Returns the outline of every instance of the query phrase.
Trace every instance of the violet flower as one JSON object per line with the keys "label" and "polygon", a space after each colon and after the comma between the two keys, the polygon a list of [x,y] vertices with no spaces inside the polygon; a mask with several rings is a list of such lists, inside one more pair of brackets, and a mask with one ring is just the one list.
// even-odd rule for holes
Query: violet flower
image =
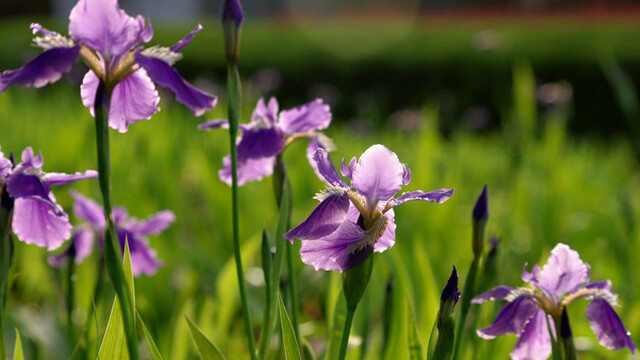
{"label": "violet flower", "polygon": [[15,168],[0,150],[0,188],[7,192],[14,201],[12,229],[18,239],[26,243],[54,250],[61,246],[71,235],[71,227],[68,216],[57,202],[50,187],[64,185],[81,179],[97,178],[98,172],[91,170],[76,174],[53,173],[46,173],[42,170],[43,158],[41,153],[35,156],[32,148],[28,147],[21,153],[21,161]]}
{"label": "violet flower", "polygon": [[[321,147],[328,151],[333,150],[333,144],[330,139],[318,131],[329,127],[332,117],[329,107],[320,98],[310,102],[291,109],[280,111],[277,100],[272,96],[267,105],[262,97],[258,102],[253,112],[250,124],[239,124],[243,134],[238,138],[238,185],[242,185],[248,182],[259,180],[273,173],[277,157],[294,141],[305,138],[311,139],[308,146],[307,155],[313,166],[314,162],[311,158],[316,148]],[[220,179],[231,186],[231,166],[230,155],[223,158],[223,168],[219,172]],[[211,120],[197,126],[201,130],[206,130],[220,128],[228,128],[228,120]]]}
{"label": "violet flower", "polygon": [[394,207],[413,200],[420,200],[441,203],[445,202],[453,193],[454,189],[442,189],[425,193],[421,190],[404,193],[395,199],[394,195],[405,185],[409,184],[411,177],[410,169],[398,159],[397,155],[383,145],[372,145],[357,160],[354,156],[348,164],[342,159],[341,174],[350,180],[350,186],[346,185],[336,172],[326,151],[322,147],[316,150],[313,157],[320,177],[329,187],[315,196],[320,202],[307,219],[283,236],[292,242],[297,238],[302,241],[301,252],[302,261],[318,270],[348,270],[361,262],[373,252],[382,252],[394,245],[395,237]]}
{"label": "violet flower", "polygon": [[186,37],[170,47],[153,46],[144,50],[139,44],[151,41],[153,34],[150,22],[139,15],[133,18],[120,9],[116,0],[80,0],[71,11],[69,18],[69,38],[47,29],[36,23],[31,24],[31,29],[35,37],[33,42],[45,50],[21,68],[0,73],[0,92],[4,92],[11,84],[38,88],[57,81],[80,59],[90,68],[84,78],[81,88],[82,101],[92,114],[98,85],[101,79],[111,90],[111,100],[109,110],[109,126],[121,132],[126,132],[130,124],[150,118],[158,110],[159,96],[154,84],[169,88],[176,96],[177,101],[189,107],[196,116],[202,115],[204,111],[215,106],[216,98],[193,86],[180,76],[172,65],[183,56],[178,52],[188,44],[195,34],[203,28],[198,24]]}
{"label": "violet flower", "polygon": [[617,295],[611,291],[611,281],[590,282],[590,267],[581,260],[578,253],[565,244],[560,243],[553,249],[546,265],[541,270],[536,264],[530,273],[524,269],[521,278],[531,286],[514,288],[502,285],[494,288],[474,298],[471,303],[481,303],[498,299],[505,300],[507,303],[490,326],[477,330],[477,334],[484,339],[492,339],[497,336],[513,333],[520,338],[511,354],[511,358],[515,360],[531,359],[536,360],[546,359],[551,355],[552,347],[549,327],[555,331],[554,318],[559,320],[564,308],[580,297],[590,301],[586,314],[591,323],[591,327],[601,345],[613,350],[619,350],[626,346],[634,354],[636,346],[613,307],[617,305]]}
{"label": "violet flower", "polygon": [[[125,239],[128,241],[133,275],[138,276],[142,274],[152,275],[163,265],[157,258],[156,251],[149,246],[148,235],[157,235],[165,230],[176,220],[173,212],[166,210],[157,213],[144,220],[139,220],[129,216],[126,210],[120,207],[114,207],[112,214],[114,224],[121,250],[124,251],[125,245]],[[105,218],[103,209],[98,203],[76,192],[71,192],[75,203],[73,208],[75,216],[87,222],[91,230],[81,227],[77,229],[74,238],[74,242],[67,251],[55,257],[49,259],[50,264],[58,266],[64,263],[64,259],[75,252],[76,262],[80,262],[90,255],[93,245],[93,232],[98,232],[101,245],[105,227]],[[91,232],[90,236],[87,231]]]}

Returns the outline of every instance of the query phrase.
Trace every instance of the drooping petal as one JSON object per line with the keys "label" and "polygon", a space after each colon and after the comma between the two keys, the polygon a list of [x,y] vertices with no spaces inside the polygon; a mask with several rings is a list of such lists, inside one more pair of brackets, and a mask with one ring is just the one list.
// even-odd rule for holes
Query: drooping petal
{"label": "drooping petal", "polygon": [[404,192],[402,195],[395,199],[391,200],[393,203],[393,207],[400,205],[408,201],[424,201],[435,202],[441,204],[447,201],[454,193],[454,189],[440,189],[432,191],[426,193],[420,190],[416,191],[408,192]]}
{"label": "drooping petal", "polygon": [[349,199],[347,194],[343,192],[330,195],[321,202],[302,223],[284,234],[284,237],[293,243],[296,238],[303,240],[313,240],[321,238],[334,232],[345,220],[350,203]]}
{"label": "drooping petal", "polygon": [[[273,173],[276,157],[264,157],[266,158],[252,159],[247,159],[241,162],[238,162],[238,185],[241,186],[248,182],[260,180],[267,176],[269,176]],[[223,168],[219,170],[219,176],[222,181],[231,186],[231,163],[230,156],[225,156],[223,159]]]}
{"label": "drooping petal", "polygon": [[205,92],[195,87],[182,78],[174,68],[170,64],[159,58],[142,55],[139,51],[135,58],[137,63],[145,69],[153,81],[161,86],[168,88],[174,93],[177,101],[189,107],[196,116],[201,116],[205,110],[211,109],[215,106],[217,101],[216,97]]}
{"label": "drooping petal", "polygon": [[601,345],[613,350],[619,350],[626,346],[634,354],[636,350],[636,346],[629,333],[624,326],[620,318],[607,300],[600,298],[594,298],[586,309],[587,318],[591,321],[591,327]]}
{"label": "drooping petal", "polygon": [[199,124],[198,126],[198,130],[208,130],[221,128],[226,129],[230,128],[229,127],[228,120],[224,119],[216,119],[212,120],[209,120]]}
{"label": "drooping petal", "polygon": [[99,204],[75,191],[71,191],[71,194],[74,201],[73,210],[75,216],[86,221],[97,231],[103,231],[105,224],[105,217],[103,209]]}
{"label": "drooping petal", "polygon": [[357,164],[353,172],[351,186],[356,189],[359,193],[365,196],[370,206],[380,201],[386,201],[390,199],[402,188],[404,169],[396,154],[384,146],[378,144],[370,147],[361,155]]}
{"label": "drooping petal", "polygon": [[125,240],[128,241],[131,260],[132,272],[134,276],[138,276],[142,274],[151,275],[155,274],[162,265],[162,263],[158,260],[156,251],[150,247],[148,241],[145,237],[134,234],[124,230],[119,230],[118,235],[122,252],[125,248]]}
{"label": "drooping petal", "polygon": [[352,178],[352,174],[355,167],[357,161],[357,157],[352,157],[348,165],[346,164],[345,159],[345,158],[343,157],[340,171],[342,176],[346,177],[350,179]]}
{"label": "drooping petal", "polygon": [[328,152],[324,148],[320,147],[316,147],[314,155],[314,163],[321,180],[325,181],[328,185],[341,188],[348,188],[344,183],[339,177],[329,157]]}
{"label": "drooping petal", "polygon": [[322,99],[316,99],[316,100],[288,110],[283,110],[280,114],[278,122],[279,126],[285,133],[289,134],[305,132],[315,130],[321,130],[327,128],[331,122],[332,116],[329,106],[322,101]]}
{"label": "drooping petal", "polygon": [[239,161],[243,161],[246,159],[255,159],[274,156],[278,154],[283,150],[285,141],[284,135],[278,128],[262,128],[260,129],[252,129],[243,131],[242,136],[237,148]]}
{"label": "drooping petal", "polygon": [[80,0],[72,9],[69,16],[69,33],[73,39],[86,45],[98,52],[106,59],[122,55],[131,49],[139,42],[141,32],[145,31],[137,19],[130,16],[118,6],[117,0]]}
{"label": "drooping petal", "polygon": [[148,120],[156,112],[160,110],[157,106],[159,102],[159,96],[155,86],[147,74],[145,70],[141,68],[136,71],[117,84],[112,91],[109,111],[109,126],[115,129],[122,133],[126,132],[131,124],[135,123],[141,120]]}
{"label": "drooping petal", "polygon": [[72,242],[68,249],[61,254],[52,256],[47,259],[49,264],[55,267],[60,267],[64,265],[67,258],[75,253],[74,260],[76,264],[78,264],[85,260],[91,253],[93,249],[94,239],[94,233],[92,230],[84,228],[80,228],[74,232],[72,236]]}
{"label": "drooping petal", "polygon": [[30,175],[21,171],[20,165],[9,177],[7,183],[7,189],[13,198],[21,198],[37,196],[45,199],[49,199],[50,187],[44,182],[36,175]]}
{"label": "drooping petal", "polygon": [[56,249],[61,246],[63,242],[69,238],[71,234],[71,226],[69,222],[68,215],[59,206],[52,202],[34,198],[20,198],[15,200],[15,204],[12,225],[13,231],[20,240],[28,244],[33,244],[40,247],[44,247],[51,251]]}
{"label": "drooping petal", "polygon": [[8,70],[0,73],[0,93],[4,92],[10,85],[16,85],[39,88],[51,83],[58,81],[64,74],[71,70],[72,66],[78,61],[80,47],[76,46],[71,47],[53,47],[41,53],[21,68],[14,70]]}
{"label": "drooping petal", "polygon": [[313,266],[317,270],[342,271],[347,270],[356,265],[358,261],[365,259],[354,259],[352,250],[361,240],[366,234],[359,226],[350,221],[344,221],[334,232],[320,239],[302,241],[300,252],[303,263]]}
{"label": "drooping petal", "polygon": [[176,218],[173,212],[168,210],[164,210],[154,215],[143,221],[138,222],[131,226],[131,231],[144,235],[159,234],[165,230],[174,222]]}
{"label": "drooping petal", "polygon": [[251,121],[252,124],[256,124],[266,123],[273,126],[276,122],[278,117],[279,105],[275,97],[271,97],[267,105],[264,100],[264,98],[260,98],[257,103],[255,108],[252,114]]}
{"label": "drooping petal", "polygon": [[514,289],[508,286],[503,285],[499,285],[490,290],[487,291],[473,298],[471,301],[472,304],[478,304],[490,301],[498,300],[502,300],[506,298]]}
{"label": "drooping petal", "polygon": [[68,184],[79,180],[88,179],[93,179],[98,177],[98,172],[93,170],[88,170],[82,173],[78,172],[73,174],[59,173],[46,173],[42,179],[50,186],[58,186]]}
{"label": "drooping petal", "polygon": [[498,336],[511,333],[519,335],[523,332],[525,327],[537,312],[538,308],[533,299],[529,295],[524,295],[516,298],[511,302],[504,306],[493,323],[487,327],[476,331],[481,338],[488,339],[492,339]]}
{"label": "drooping petal", "polygon": [[175,52],[179,52],[187,45],[188,45],[193,38],[198,32],[202,30],[203,26],[201,24],[197,24],[191,31],[189,34],[175,44],[170,47],[171,51]]}
{"label": "drooping petal", "polygon": [[565,244],[560,243],[554,247],[548,260],[540,272],[539,286],[557,300],[561,298],[566,294],[573,292],[583,284],[590,280],[590,271],[589,266],[582,261],[578,253]]}
{"label": "drooping petal", "polygon": [[512,360],[546,360],[551,356],[552,350],[551,338],[550,338],[546,315],[543,310],[538,310],[525,327],[514,349],[510,354]]}

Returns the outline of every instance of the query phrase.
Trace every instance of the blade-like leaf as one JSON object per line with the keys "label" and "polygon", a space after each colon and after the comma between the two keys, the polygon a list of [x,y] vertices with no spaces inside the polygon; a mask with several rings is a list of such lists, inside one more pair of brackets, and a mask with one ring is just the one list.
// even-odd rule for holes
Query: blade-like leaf
{"label": "blade-like leaf", "polygon": [[329,343],[325,357],[326,360],[330,360],[337,359],[339,355],[341,341],[347,312],[346,301],[344,297],[340,295],[335,303],[335,307],[333,313],[332,327],[329,339]]}
{"label": "blade-like leaf", "polygon": [[17,328],[15,330],[15,342],[13,360],[24,360],[24,357],[22,347],[21,337],[19,332]]}
{"label": "blade-like leaf", "polygon": [[190,334],[200,356],[200,360],[224,360],[225,358],[222,353],[215,344],[208,339],[201,331],[189,318],[185,316]]}
{"label": "blade-like leaf", "polygon": [[147,345],[152,356],[153,360],[163,360],[159,350],[156,345],[151,334],[146,326],[143,321],[139,313],[136,312],[138,322],[143,331],[146,341]]}
{"label": "blade-like leaf", "polygon": [[280,295],[278,293],[278,298],[280,314],[281,325],[282,331],[283,343],[285,355],[286,360],[301,360],[301,356],[299,347],[291,321],[288,315],[284,304]]}
{"label": "blade-like leaf", "polygon": [[408,340],[409,344],[409,354],[411,360],[424,360],[423,346],[421,340],[421,336],[415,320],[415,317],[412,313],[409,317],[409,328],[408,330],[409,336]]}

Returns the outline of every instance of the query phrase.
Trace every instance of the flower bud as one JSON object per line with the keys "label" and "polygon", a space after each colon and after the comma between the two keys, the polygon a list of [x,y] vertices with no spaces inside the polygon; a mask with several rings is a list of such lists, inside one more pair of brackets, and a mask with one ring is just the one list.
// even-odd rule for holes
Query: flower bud
{"label": "flower bud", "polygon": [[[429,350],[429,359],[450,359],[453,352],[455,335],[454,333],[455,327],[455,319],[453,315],[454,309],[460,297],[460,292],[458,289],[458,274],[454,265],[449,279],[441,294],[440,306],[436,321],[435,329],[430,340],[430,345],[435,343],[435,347],[433,351]],[[436,339],[433,338],[435,335]]]}
{"label": "flower bud", "polygon": [[487,186],[485,185],[475,204],[472,215],[473,225],[473,247],[474,255],[477,257],[481,256],[483,250],[484,236],[484,231],[488,218],[489,213],[488,210],[488,199]]}
{"label": "flower bud", "polygon": [[225,52],[228,64],[237,64],[240,36],[241,25],[244,20],[243,10],[239,0],[223,0],[222,13],[222,19],[225,44]]}
{"label": "flower bud", "polygon": [[343,290],[348,308],[354,312],[363,296],[371,276],[373,265],[373,246],[368,246],[360,250],[354,252],[352,261],[358,264],[343,273]]}

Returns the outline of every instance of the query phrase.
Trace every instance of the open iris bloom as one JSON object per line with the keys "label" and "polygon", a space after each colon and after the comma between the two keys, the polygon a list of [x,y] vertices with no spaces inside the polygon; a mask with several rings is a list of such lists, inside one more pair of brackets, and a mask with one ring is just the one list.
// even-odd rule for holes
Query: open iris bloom
{"label": "open iris bloom", "polygon": [[472,303],[481,303],[498,299],[506,301],[506,304],[492,324],[485,328],[477,330],[477,334],[484,339],[491,339],[497,336],[513,333],[520,338],[511,354],[513,360],[527,359],[542,360],[548,358],[552,352],[552,346],[549,328],[553,329],[555,338],[555,322],[562,316],[563,309],[578,299],[583,298],[590,301],[585,313],[600,344],[612,350],[619,350],[627,346],[634,354],[636,346],[613,307],[617,305],[617,295],[611,291],[611,281],[590,282],[590,267],[581,260],[578,253],[565,244],[558,244],[554,248],[546,265],[541,269],[535,265],[530,273],[525,268],[521,278],[531,286],[518,288],[499,286],[474,298]]}
{"label": "open iris bloom", "polygon": [[111,91],[111,100],[109,110],[109,125],[121,132],[126,132],[130,124],[149,118],[158,110],[159,96],[154,84],[169,88],[175,95],[177,100],[190,108],[195,115],[199,116],[215,106],[216,98],[191,85],[178,74],[172,65],[183,56],[179,52],[203,26],[198,25],[191,33],[171,47],[153,46],[144,50],[139,44],[151,41],[153,34],[151,24],[141,16],[131,17],[119,7],[116,0],[80,0],[71,11],[69,18],[70,39],[54,31],[47,30],[39,24],[31,24],[31,29],[35,37],[33,42],[45,50],[21,68],[0,73],[0,92],[4,92],[11,84],[38,88],[57,81],[80,59],[90,68],[84,78],[81,88],[82,103],[93,113],[94,103],[100,79]]}
{"label": "open iris bloom", "polygon": [[20,163],[14,167],[11,161],[0,151],[0,189],[7,192],[14,201],[12,229],[19,240],[52,250],[58,249],[71,235],[71,227],[68,216],[57,202],[50,187],[64,185],[81,179],[97,178],[97,172],[92,170],[74,174],[54,173],[47,173],[42,170],[43,158],[41,152],[36,156],[31,147],[27,147],[22,153]]}
{"label": "open iris bloom", "polygon": [[[292,143],[297,140],[306,138],[310,139],[307,152],[309,158],[318,146],[330,151],[334,148],[331,140],[319,131],[328,127],[333,117],[328,106],[320,98],[310,102],[291,109],[280,111],[277,100],[272,97],[267,105],[262,97],[258,102],[253,112],[250,123],[238,125],[242,133],[238,140],[238,185],[242,185],[248,182],[259,180],[273,173],[277,157]],[[231,164],[230,157],[226,156],[223,160],[223,168],[219,172],[220,179],[231,186]],[[228,120],[211,120],[199,125],[199,130],[206,130],[218,128],[228,128]]]}
{"label": "open iris bloom", "polygon": [[[115,207],[112,214],[114,224],[121,250],[124,251],[125,245],[125,240],[128,241],[131,259],[132,271],[135,277],[142,274],[152,275],[163,265],[157,258],[156,252],[149,245],[147,236],[159,234],[168,228],[175,220],[173,212],[166,210],[157,213],[144,220],[139,220],[129,216],[125,208]],[[73,242],[67,250],[59,255],[49,258],[49,263],[54,266],[59,266],[63,264],[65,259],[71,255],[75,255],[75,260],[78,264],[91,254],[94,242],[94,233],[98,232],[102,243],[105,225],[105,217],[101,206],[94,201],[76,192],[71,192],[75,203],[73,208],[75,216],[87,222],[90,227],[78,227],[75,232]]]}
{"label": "open iris bloom", "polygon": [[452,196],[454,189],[442,189],[430,192],[416,191],[406,192],[396,198],[396,193],[411,181],[411,173],[408,167],[399,160],[397,155],[383,145],[372,145],[357,160],[354,156],[348,164],[342,159],[341,174],[350,180],[350,187],[339,176],[333,166],[327,152],[322,148],[317,148],[313,157],[318,174],[328,187],[316,197],[320,202],[307,219],[283,236],[293,242],[296,238],[302,240],[301,253],[302,261],[318,270],[348,270],[365,260],[373,251],[382,252],[393,246],[395,242],[394,208],[408,201],[419,200],[440,203],[444,202]]}

